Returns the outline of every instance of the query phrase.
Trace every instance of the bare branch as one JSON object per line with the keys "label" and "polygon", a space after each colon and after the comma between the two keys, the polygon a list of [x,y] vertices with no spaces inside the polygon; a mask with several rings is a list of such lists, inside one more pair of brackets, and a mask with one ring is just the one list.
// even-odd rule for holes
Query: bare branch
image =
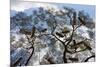
{"label": "bare branch", "polygon": [[83,25],[81,24],[77,26],[74,30],[75,30]]}
{"label": "bare branch", "polygon": [[93,55],[87,58],[86,59],[84,62],[88,62],[89,59],[94,58],[95,58],[95,55]]}
{"label": "bare branch", "polygon": [[26,37],[28,41],[31,45],[30,49],[32,49],[31,55],[29,57],[25,64],[26,65],[27,65],[32,56],[34,52],[34,48],[33,44],[34,46],[35,36],[34,37],[34,41],[30,41],[30,39],[26,34]]}
{"label": "bare branch", "polygon": [[32,56],[34,52],[34,46],[32,49],[32,52],[27,61],[25,64],[26,65],[27,65]]}
{"label": "bare branch", "polygon": [[55,34],[52,34],[57,40],[64,44],[64,42],[58,38]]}

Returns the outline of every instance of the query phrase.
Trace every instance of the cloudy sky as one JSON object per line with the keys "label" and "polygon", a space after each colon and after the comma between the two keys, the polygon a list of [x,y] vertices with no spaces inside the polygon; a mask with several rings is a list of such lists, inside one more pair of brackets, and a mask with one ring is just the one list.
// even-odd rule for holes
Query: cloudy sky
{"label": "cloudy sky", "polygon": [[40,6],[44,7],[48,7],[47,6],[53,7],[59,9],[63,7],[64,6],[70,7],[76,9],[78,11],[83,10],[89,14],[90,16],[91,17],[95,19],[95,5],[83,5],[75,4],[61,3],[40,3],[29,1],[25,1],[15,0],[11,0],[11,10],[21,11],[25,11],[23,10],[35,7],[42,7]]}

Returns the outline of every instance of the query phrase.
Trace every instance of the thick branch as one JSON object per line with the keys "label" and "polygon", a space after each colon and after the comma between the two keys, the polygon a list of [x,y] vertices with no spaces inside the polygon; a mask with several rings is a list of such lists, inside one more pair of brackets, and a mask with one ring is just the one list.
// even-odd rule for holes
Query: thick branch
{"label": "thick branch", "polygon": [[27,65],[32,56],[34,52],[34,48],[32,48],[32,52],[27,61],[25,65]]}
{"label": "thick branch", "polygon": [[64,63],[67,63],[66,52],[66,48],[63,53],[63,57]]}
{"label": "thick branch", "polygon": [[32,56],[34,52],[34,45],[33,47],[34,43],[35,42],[31,42],[28,37],[27,35],[25,36],[27,37],[29,44],[30,42],[32,50],[31,54],[25,64],[26,65],[27,65]]}

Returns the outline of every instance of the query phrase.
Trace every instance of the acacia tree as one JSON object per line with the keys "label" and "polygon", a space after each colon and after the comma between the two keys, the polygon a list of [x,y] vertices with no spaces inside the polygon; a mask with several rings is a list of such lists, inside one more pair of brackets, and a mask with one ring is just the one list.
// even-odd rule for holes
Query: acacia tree
{"label": "acacia tree", "polygon": [[[56,40],[62,43],[62,44],[64,48],[63,55],[63,59],[64,63],[68,63],[67,59],[68,60],[74,61],[78,61],[78,58],[68,58],[66,57],[66,53],[73,54],[84,51],[89,50],[91,52],[92,48],[91,48],[90,44],[86,43],[88,42],[88,39],[87,38],[79,42],[75,42],[77,41],[73,38],[78,36],[74,36],[75,32],[79,27],[84,26],[88,23],[87,22],[90,18],[87,16],[81,11],[78,13],[73,9],[68,8],[64,7],[65,11],[64,13],[62,10],[61,10],[57,12],[52,12],[56,10],[52,9],[48,9],[46,12],[46,13],[45,15],[43,12],[43,8],[41,8],[42,12],[41,10],[42,13],[39,15],[37,15],[38,18],[42,20],[47,22],[47,23],[51,28],[51,33],[47,33],[39,35],[39,37],[43,36],[43,35],[47,36],[48,35],[53,35],[50,37],[55,37]],[[64,27],[62,30],[59,26],[60,24],[57,18],[58,17],[66,19],[64,20],[69,19],[69,21],[66,21],[69,22],[72,27],[72,30],[68,30],[67,27]],[[91,53],[91,55],[91,56],[87,58],[84,62],[85,62],[89,59],[93,57],[95,57],[95,55]],[[84,48],[78,51],[77,50],[80,46],[84,46]],[[55,28],[59,27],[61,30],[60,32],[58,32],[60,31]],[[50,16],[48,17],[50,18],[44,18],[47,16],[45,16],[46,14]],[[64,23],[65,24],[67,23],[63,21],[60,23],[62,24]],[[67,37],[68,33],[69,35],[71,36]],[[64,40],[61,40],[61,38],[64,38]],[[52,63],[51,60],[50,62]]]}
{"label": "acacia tree", "polygon": [[[89,42],[88,43],[89,39],[85,38],[80,41],[80,40],[78,41],[74,38],[77,37],[78,37],[76,33],[76,30],[82,26],[84,26],[88,23],[87,20],[88,22],[90,18],[88,17],[90,16],[85,15],[85,13],[81,11],[78,12],[71,8],[64,7],[64,9],[63,10],[55,11],[55,9],[51,8],[52,9],[44,10],[41,6],[39,9],[39,15],[35,10],[32,16],[31,14],[31,18],[34,24],[31,31],[27,32],[27,30],[22,31],[20,31],[25,33],[23,34],[25,34],[28,41],[31,45],[31,47],[27,49],[30,49],[28,50],[32,49],[31,55],[29,57],[25,65],[27,65],[32,56],[33,55],[35,46],[34,45],[36,38],[42,38],[40,37],[45,36],[49,39],[50,38],[54,38],[55,43],[57,41],[59,41],[61,43],[64,48],[63,53],[63,58],[62,56],[63,62],[64,63],[68,63],[68,60],[71,60],[73,63],[74,61],[78,62],[79,58],[75,57],[74,58],[70,57],[67,57],[66,54],[69,53],[70,55],[75,54],[76,54],[83,51],[88,51],[86,50],[90,51],[91,55],[91,56],[86,58],[84,61],[85,62],[86,62],[91,58],[95,58],[95,54],[91,52],[92,48]],[[49,30],[47,29],[43,29],[41,30],[35,27],[35,23],[36,24],[40,21],[42,21],[47,23],[49,28]],[[47,59],[50,64],[54,64],[56,63],[49,58],[47,58]],[[68,22],[71,26],[71,29],[68,29],[67,24]],[[78,50],[77,49],[79,48],[82,47],[82,49]],[[51,32],[46,32],[46,31],[50,31]],[[39,33],[38,34],[38,35],[35,34]],[[33,15],[33,19],[32,17]]]}

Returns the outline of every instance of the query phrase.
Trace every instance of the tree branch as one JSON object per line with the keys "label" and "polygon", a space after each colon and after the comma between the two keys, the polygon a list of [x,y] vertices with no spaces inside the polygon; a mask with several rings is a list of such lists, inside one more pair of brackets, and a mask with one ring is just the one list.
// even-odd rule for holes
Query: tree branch
{"label": "tree branch", "polygon": [[75,30],[83,25],[81,24],[77,26],[74,30]]}
{"label": "tree branch", "polygon": [[86,59],[84,62],[88,62],[89,59],[94,58],[95,58],[95,55],[93,55],[87,58]]}
{"label": "tree branch", "polygon": [[32,50],[31,54],[25,64],[26,65],[27,65],[32,56],[34,52],[34,48],[33,44],[34,46],[34,41],[32,42],[30,41],[27,35],[26,36],[27,38],[29,43],[31,44],[31,48],[30,49],[32,48]]}
{"label": "tree branch", "polygon": [[63,44],[64,44],[64,42],[58,38],[57,37],[55,34],[52,34],[55,38]]}

